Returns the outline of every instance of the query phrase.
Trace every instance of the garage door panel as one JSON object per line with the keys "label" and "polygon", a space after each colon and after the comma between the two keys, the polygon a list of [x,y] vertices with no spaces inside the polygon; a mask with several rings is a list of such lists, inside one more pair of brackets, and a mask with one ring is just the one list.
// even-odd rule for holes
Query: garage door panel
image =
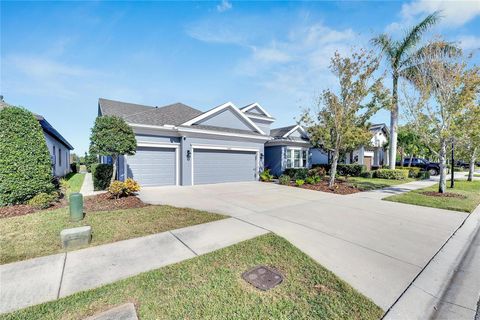
{"label": "garage door panel", "polygon": [[194,184],[203,184],[229,182],[252,181],[256,180],[256,152],[249,152],[225,150],[194,149]]}
{"label": "garage door panel", "polygon": [[138,181],[141,186],[151,186],[176,185],[176,159],[175,148],[155,148],[139,147],[135,155],[128,157],[127,164],[128,162],[128,176]]}

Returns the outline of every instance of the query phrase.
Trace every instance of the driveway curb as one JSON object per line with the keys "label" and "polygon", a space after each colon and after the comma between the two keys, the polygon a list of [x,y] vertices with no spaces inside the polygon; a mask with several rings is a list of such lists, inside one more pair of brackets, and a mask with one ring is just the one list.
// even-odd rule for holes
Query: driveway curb
{"label": "driveway curb", "polygon": [[480,204],[465,220],[416,277],[394,304],[386,312],[383,319],[429,319],[433,317],[442,299],[450,284],[450,282],[457,270],[469,248],[475,235],[480,227]]}

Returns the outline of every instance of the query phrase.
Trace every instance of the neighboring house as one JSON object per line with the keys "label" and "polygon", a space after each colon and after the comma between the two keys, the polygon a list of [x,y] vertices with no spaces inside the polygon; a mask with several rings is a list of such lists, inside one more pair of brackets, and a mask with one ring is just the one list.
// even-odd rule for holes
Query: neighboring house
{"label": "neighboring house", "polygon": [[[33,113],[36,118],[41,126],[45,137],[47,146],[51,156],[52,166],[52,175],[60,177],[64,176],[70,172],[70,151],[74,149],[70,143],[42,116],[37,114]],[[0,96],[0,109],[11,106],[4,101],[3,96]]]}
{"label": "neighboring house", "polygon": [[385,152],[384,147],[388,142],[389,138],[389,130],[385,123],[375,124],[371,125],[369,130],[372,134],[371,145],[367,147],[361,147],[354,151],[346,154],[345,159],[345,163],[349,164],[352,163],[364,164],[367,168],[369,170],[376,167],[380,167],[388,163],[388,152]]}
{"label": "neighboring house", "polygon": [[282,174],[286,168],[310,168],[312,164],[324,163],[328,162],[327,154],[319,149],[313,148],[309,140],[307,132],[299,125],[292,125],[285,127],[272,129],[270,134],[273,139],[269,141],[265,144],[265,168],[268,168],[272,174],[278,176]]}
{"label": "neighboring house", "polygon": [[[98,104],[98,115],[112,115],[121,117],[131,126],[136,136],[137,148],[135,156],[119,156],[117,177],[120,181],[130,177],[138,181],[143,186],[187,185],[258,180],[259,174],[263,169],[264,161],[264,143],[272,139],[269,135],[270,125],[274,120],[258,103],[248,105],[240,109],[230,102],[221,105],[204,112],[181,103],[177,103],[161,107],[154,107],[111,100],[100,98]],[[103,156],[101,162],[109,162]]]}

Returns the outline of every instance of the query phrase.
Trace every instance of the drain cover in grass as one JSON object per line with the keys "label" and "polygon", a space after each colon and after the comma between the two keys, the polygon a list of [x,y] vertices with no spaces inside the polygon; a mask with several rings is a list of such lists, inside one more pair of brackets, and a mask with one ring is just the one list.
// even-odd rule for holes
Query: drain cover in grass
{"label": "drain cover in grass", "polygon": [[266,291],[273,288],[278,285],[283,281],[283,276],[276,271],[268,267],[264,266],[258,266],[242,274],[242,278],[247,282],[257,288],[261,290]]}

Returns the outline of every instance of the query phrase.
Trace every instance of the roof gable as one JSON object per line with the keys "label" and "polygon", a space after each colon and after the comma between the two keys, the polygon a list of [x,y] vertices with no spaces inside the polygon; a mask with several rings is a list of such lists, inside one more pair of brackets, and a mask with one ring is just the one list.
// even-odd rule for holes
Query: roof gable
{"label": "roof gable", "polygon": [[291,125],[293,126],[289,126],[280,128],[272,129],[271,132],[271,136],[278,139],[297,138],[304,139],[308,139],[308,135],[304,128],[299,125]]}
{"label": "roof gable", "polygon": [[265,134],[262,130],[231,102],[227,102],[204,113],[182,124],[182,125],[186,126],[199,125],[206,125],[215,127],[219,127],[251,131],[260,133],[261,134]]}
{"label": "roof gable", "polygon": [[248,115],[250,115],[264,117],[273,119],[273,118],[260,104],[256,103],[252,103],[240,109],[242,112]]}

